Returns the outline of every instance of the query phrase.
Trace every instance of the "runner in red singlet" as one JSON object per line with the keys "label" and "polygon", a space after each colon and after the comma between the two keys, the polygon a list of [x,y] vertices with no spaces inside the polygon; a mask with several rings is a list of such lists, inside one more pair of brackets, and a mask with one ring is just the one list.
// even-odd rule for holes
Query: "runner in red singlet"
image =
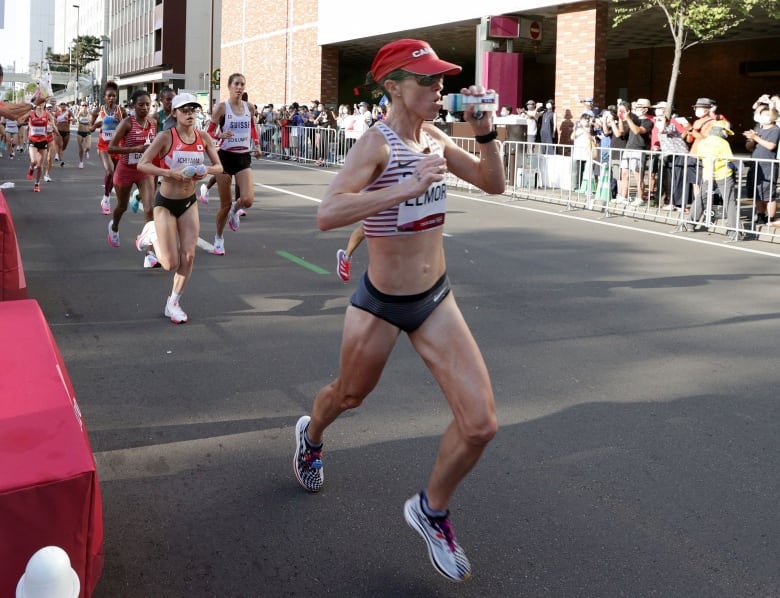
{"label": "runner in red singlet", "polygon": [[[152,197],[154,192],[154,180],[152,176],[139,171],[137,167],[141,157],[156,135],[156,123],[149,115],[151,100],[149,93],[145,90],[136,90],[131,97],[131,105],[136,113],[127,117],[119,124],[107,149],[111,153],[119,156],[113,179],[117,200],[112,219],[108,226],[108,243],[113,247],[119,247],[119,223],[128,206],[132,185],[136,185],[144,208],[145,222],[153,221]],[[158,260],[151,250],[145,257],[144,266],[150,268],[158,264]]]}
{"label": "runner in red singlet", "polygon": [[34,192],[40,192],[40,181],[45,164],[48,156],[49,146],[47,129],[50,123],[53,127],[53,116],[47,112],[43,105],[38,105],[35,109],[31,110],[27,119],[29,130],[28,138],[29,140],[29,150],[30,166],[26,177],[30,180],[35,180],[33,188]]}
{"label": "runner in red singlet", "polygon": [[[172,291],[166,302],[164,313],[173,323],[185,323],[189,318],[179,305],[182,293],[192,273],[199,230],[198,202],[195,195],[196,183],[208,175],[222,173],[222,167],[217,152],[209,136],[200,134],[195,125],[195,114],[200,105],[194,95],[182,92],[173,99],[172,106],[176,119],[176,126],[158,134],[140,159],[138,170],[146,174],[160,176],[161,183],[154,202],[154,220],[147,223],[136,241],[136,246],[141,252],[152,246],[163,268],[174,273]],[[204,155],[213,163],[207,167],[204,162]],[[155,163],[156,158],[163,158],[161,167]]]}

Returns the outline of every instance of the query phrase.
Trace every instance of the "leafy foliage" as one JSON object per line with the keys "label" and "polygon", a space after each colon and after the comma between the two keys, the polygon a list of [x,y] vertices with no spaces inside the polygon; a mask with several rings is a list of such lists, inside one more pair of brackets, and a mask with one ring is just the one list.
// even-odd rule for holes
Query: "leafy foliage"
{"label": "leafy foliage", "polygon": [[103,46],[100,38],[95,36],[87,35],[77,37],[73,41],[71,55],[72,62],[79,70],[83,70],[86,65],[99,59],[102,55]]}
{"label": "leafy foliage", "polygon": [[751,16],[753,10],[759,8],[765,10],[770,16],[780,17],[780,1],[774,0],[613,0],[614,9],[613,28],[636,15],[649,10],[658,9],[662,10],[666,16],[670,32],[676,44],[683,50],[702,42],[715,39],[739,25]]}
{"label": "leafy foliage", "polygon": [[758,8],[774,18],[780,18],[780,0],[612,0],[613,12],[613,28],[633,17],[651,10],[662,10],[665,14],[669,30],[674,42],[674,57],[667,96],[669,113],[673,104],[680,67],[682,53],[687,49],[697,44],[716,39],[750,18]]}

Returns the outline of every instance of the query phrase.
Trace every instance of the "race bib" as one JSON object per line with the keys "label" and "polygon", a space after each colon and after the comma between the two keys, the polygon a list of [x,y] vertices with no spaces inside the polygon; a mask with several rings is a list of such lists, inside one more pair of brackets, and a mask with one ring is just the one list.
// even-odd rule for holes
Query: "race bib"
{"label": "race bib", "polygon": [[137,165],[139,162],[143,154],[141,153],[136,152],[128,154],[128,164],[131,165]]}
{"label": "race bib", "polygon": [[30,129],[30,134],[33,136],[38,136],[38,137],[47,135],[46,134],[47,130],[45,126],[31,126]]}
{"label": "race bib", "polygon": [[398,210],[397,227],[399,231],[411,231],[418,232],[442,226],[445,220],[446,210],[446,183],[440,182],[432,185],[426,190],[425,194],[401,203]]}
{"label": "race bib", "polygon": [[110,142],[113,138],[115,130],[113,129],[105,130],[107,129],[101,129],[101,134],[100,132],[101,139],[107,142]]}

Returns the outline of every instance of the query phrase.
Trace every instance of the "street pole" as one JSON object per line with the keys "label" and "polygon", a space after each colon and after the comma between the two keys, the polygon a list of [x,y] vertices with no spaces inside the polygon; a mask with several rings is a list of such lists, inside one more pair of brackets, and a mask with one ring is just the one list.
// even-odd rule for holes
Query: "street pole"
{"label": "street pole", "polygon": [[[75,104],[79,104],[79,69],[81,56],[79,51],[76,62],[75,71],[75,87],[74,94]],[[78,51],[80,49],[79,36],[79,28],[80,6],[74,3],[73,7],[77,9],[76,30],[76,47]]]}
{"label": "street pole", "polygon": [[210,20],[209,45],[208,76],[207,74],[208,82],[208,103],[207,112],[210,116],[212,112],[212,107],[213,101],[212,97],[213,93],[213,65],[214,19],[214,0],[211,0],[210,5]]}

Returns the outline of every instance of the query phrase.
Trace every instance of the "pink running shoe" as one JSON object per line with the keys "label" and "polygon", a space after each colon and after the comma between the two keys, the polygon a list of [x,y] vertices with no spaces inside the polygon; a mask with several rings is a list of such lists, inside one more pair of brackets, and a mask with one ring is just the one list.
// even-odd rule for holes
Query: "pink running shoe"
{"label": "pink running shoe", "polygon": [[339,249],[337,253],[337,274],[340,279],[345,282],[349,281],[351,277],[351,260],[343,249]]}

